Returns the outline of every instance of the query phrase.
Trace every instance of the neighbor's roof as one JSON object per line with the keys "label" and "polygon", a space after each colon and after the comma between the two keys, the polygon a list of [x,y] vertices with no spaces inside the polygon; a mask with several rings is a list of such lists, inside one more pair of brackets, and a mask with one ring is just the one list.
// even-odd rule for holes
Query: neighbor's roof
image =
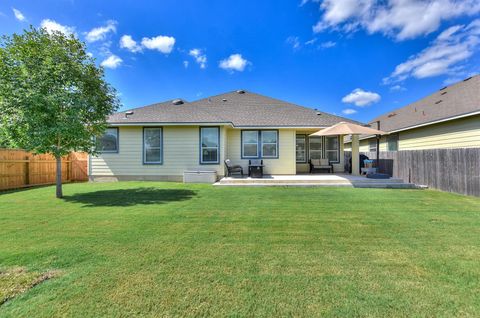
{"label": "neighbor's roof", "polygon": [[224,123],[231,124],[236,127],[328,127],[343,121],[358,123],[358,122],[305,107],[246,91],[234,91],[192,102],[183,101],[183,104],[176,105],[169,101],[133,109],[133,114],[125,116],[126,111],[113,114],[108,119],[108,123],[115,124],[156,123],[160,124],[167,123],[206,123],[217,124]]}
{"label": "neighbor's roof", "polygon": [[[374,119],[370,123],[371,127],[377,128],[377,121],[380,121],[380,129],[389,132],[393,132],[411,129],[423,125],[428,125],[462,116],[466,116],[480,112],[480,75],[476,75],[455,84],[442,88],[436,92],[420,100],[401,108],[386,113]],[[349,143],[349,138],[344,141]],[[360,138],[371,137],[369,136],[364,136]]]}

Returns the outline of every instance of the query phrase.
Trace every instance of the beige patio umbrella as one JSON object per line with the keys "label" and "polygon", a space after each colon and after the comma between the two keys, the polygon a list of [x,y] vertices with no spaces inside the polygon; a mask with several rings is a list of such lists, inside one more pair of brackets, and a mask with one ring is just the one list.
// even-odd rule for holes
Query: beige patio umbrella
{"label": "beige patio umbrella", "polygon": [[373,128],[372,128],[350,123],[344,122],[340,122],[332,126],[321,130],[310,135],[311,136],[320,136],[341,135],[383,135],[387,133]]}
{"label": "beige patio umbrella", "polygon": [[[351,123],[344,122],[340,122],[332,126],[321,130],[310,135],[311,136],[320,136],[343,135],[352,135],[352,175],[359,175],[358,153],[359,153],[358,135],[383,135],[388,133],[375,129]],[[377,164],[379,161],[379,139],[377,136],[377,150],[376,154]]]}

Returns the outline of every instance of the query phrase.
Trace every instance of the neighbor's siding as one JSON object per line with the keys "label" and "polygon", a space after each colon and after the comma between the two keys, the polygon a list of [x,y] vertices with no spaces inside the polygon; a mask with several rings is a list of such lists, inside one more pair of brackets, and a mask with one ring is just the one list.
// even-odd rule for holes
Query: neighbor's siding
{"label": "neighbor's siding", "polygon": [[[149,176],[153,177],[157,176],[172,177],[171,180],[179,180],[183,175],[183,171],[187,169],[212,170],[216,170],[219,175],[223,175],[224,146],[220,149],[220,164],[216,165],[199,165],[199,126],[163,126],[163,165],[143,165],[143,150],[142,146],[143,142],[143,127],[119,127],[119,153],[105,153],[91,159],[91,174],[93,177],[98,176]],[[220,133],[221,144],[223,145],[225,138],[225,130],[221,128]]]}
{"label": "neighbor's siding", "polygon": [[[479,115],[432,125],[404,131],[399,133],[398,150],[411,150],[434,149],[461,148],[473,148],[480,147],[480,115]],[[369,139],[360,140],[360,152],[369,152]],[[382,137],[380,147],[380,151],[387,151],[386,137]],[[351,142],[345,144],[345,151],[351,151]]]}
{"label": "neighbor's siding", "polygon": [[432,125],[406,131],[400,133],[399,138],[399,150],[439,149],[446,148],[467,148],[480,147],[480,115]]}
{"label": "neighbor's siding", "polygon": [[[295,130],[291,129],[279,129],[279,159],[263,159],[265,165],[264,170],[265,174],[296,174],[295,149]],[[231,160],[233,164],[237,164],[242,165],[246,174],[248,171],[248,159],[241,159],[241,129],[228,129],[227,136],[228,136],[227,145],[227,157]]]}
{"label": "neighbor's siding", "polygon": [[[364,139],[359,141],[359,151],[362,152],[369,152],[370,150],[369,145],[369,141],[372,139]],[[386,137],[382,136],[380,142],[380,150],[383,151],[387,151],[387,148]],[[349,142],[344,144],[344,150],[347,151],[351,151],[351,142]]]}

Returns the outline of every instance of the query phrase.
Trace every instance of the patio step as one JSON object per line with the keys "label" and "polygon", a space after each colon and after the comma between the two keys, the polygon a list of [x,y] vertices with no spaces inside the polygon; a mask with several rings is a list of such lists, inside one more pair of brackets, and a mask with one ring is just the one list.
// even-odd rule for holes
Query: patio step
{"label": "patio step", "polygon": [[403,180],[399,179],[370,179],[364,178],[364,180],[358,180],[340,179],[342,178],[334,179],[293,179],[283,178],[279,179],[261,178],[224,178],[216,183],[225,184],[384,184],[403,183]]}
{"label": "patio step", "polygon": [[405,183],[357,183],[353,184],[345,183],[323,183],[319,182],[315,183],[314,182],[306,183],[222,183],[218,182],[214,184],[214,186],[227,187],[336,187],[359,188],[368,188],[401,189],[415,189],[417,188],[415,184]]}
{"label": "patio step", "polygon": [[405,183],[403,180],[395,178],[385,179],[371,179],[359,176],[355,176],[340,174],[334,174],[332,175],[283,175],[265,176],[264,178],[234,177],[230,177],[224,178],[213,185],[219,186],[251,186],[256,187],[260,186],[305,187],[347,187],[370,188],[395,188],[408,189],[415,188],[415,184]]}

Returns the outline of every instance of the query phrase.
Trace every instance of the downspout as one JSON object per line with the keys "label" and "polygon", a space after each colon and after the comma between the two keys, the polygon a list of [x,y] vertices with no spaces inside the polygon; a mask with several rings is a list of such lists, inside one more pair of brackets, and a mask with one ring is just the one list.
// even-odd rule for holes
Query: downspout
{"label": "downspout", "polygon": [[[381,172],[379,170],[379,161],[380,145],[380,141],[381,135],[376,135],[376,158],[377,172]],[[377,121],[377,130],[380,130],[380,121]]]}

